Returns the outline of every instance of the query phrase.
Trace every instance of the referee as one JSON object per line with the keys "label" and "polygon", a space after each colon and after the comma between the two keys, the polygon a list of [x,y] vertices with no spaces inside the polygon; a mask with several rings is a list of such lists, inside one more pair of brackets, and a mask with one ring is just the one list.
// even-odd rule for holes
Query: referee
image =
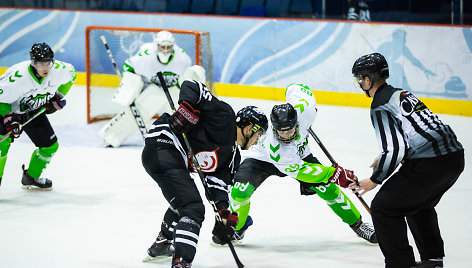
{"label": "referee", "polygon": [[[440,234],[437,214],[435,208],[443,195],[456,181],[464,169],[464,150],[450,126],[443,124],[439,118],[428,109],[424,103],[408,91],[392,87],[385,82],[389,75],[387,60],[380,53],[371,53],[356,60],[352,68],[352,74],[365,94],[373,99],[371,106],[371,120],[382,152],[374,161],[371,166],[374,170],[370,178],[359,181],[359,185],[351,184],[350,188],[362,195],[384,182],[372,202],[371,207],[372,217],[381,250],[385,258],[386,267],[443,267],[444,244]],[[409,245],[407,235],[407,223],[412,233],[421,258],[420,262],[415,262],[413,248]],[[393,173],[400,163],[402,164],[398,171]]]}

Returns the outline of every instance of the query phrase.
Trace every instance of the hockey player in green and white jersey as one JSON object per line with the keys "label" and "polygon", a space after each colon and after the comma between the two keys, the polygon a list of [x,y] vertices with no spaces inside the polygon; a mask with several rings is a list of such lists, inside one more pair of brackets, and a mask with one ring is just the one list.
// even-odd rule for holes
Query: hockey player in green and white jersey
{"label": "hockey player in green and white jersey", "polygon": [[[76,70],[71,64],[55,60],[53,50],[45,43],[35,43],[30,50],[31,61],[23,61],[9,68],[0,78],[0,136],[3,140],[0,143],[0,182],[3,174],[9,148],[14,138],[18,138],[22,131],[26,132],[37,148],[32,154],[28,169],[23,165],[23,171],[22,184],[25,189],[39,189],[50,190],[53,183],[48,179],[40,178],[43,171],[50,162],[58,147],[57,137],[46,115],[54,112],[63,108],[65,104],[63,98],[67,93],[76,79]],[[40,114],[26,125],[22,126],[26,121]],[[45,113],[38,114],[44,109]]]}
{"label": "hockey player in green and white jersey", "polygon": [[[286,99],[287,103],[274,106],[270,115],[272,129],[259,139],[258,143],[250,148],[244,160],[235,175],[230,199],[231,209],[239,214],[239,223],[236,227],[235,240],[241,240],[246,230],[253,222],[249,215],[250,205],[250,199],[256,189],[271,175],[284,176],[289,176],[299,181],[301,188],[301,194],[308,195],[316,193],[321,199],[325,200],[329,207],[362,238],[372,243],[377,243],[375,232],[370,224],[362,222],[360,213],[351,201],[341,190],[338,185],[345,187],[356,178],[354,173],[339,166],[324,166],[311,154],[308,144],[309,129],[316,117],[316,100],[311,90],[305,84],[290,84],[286,90]],[[218,239],[213,238],[214,243],[219,243]]]}
{"label": "hockey player in green and white jersey", "polygon": [[[176,44],[174,36],[169,31],[161,31],[156,34],[153,43],[146,43],[142,45],[137,54],[126,60],[123,66],[123,76],[120,85],[118,89],[112,98],[112,101],[121,105],[125,108],[118,114],[114,117],[100,130],[99,134],[104,140],[106,144],[115,147],[121,146],[124,141],[138,130],[137,120],[133,114],[133,111],[138,112],[145,128],[149,129],[156,114],[160,115],[165,112],[171,112],[168,102],[163,90],[160,87],[160,82],[156,75],[157,72],[162,72],[163,76],[172,98],[176,100],[179,98],[180,84],[184,79],[196,80],[205,83],[205,70],[201,67],[197,65],[191,66],[191,59],[184,50]],[[139,125],[141,131],[143,126]],[[134,103],[134,107],[129,106]],[[183,77],[188,74],[186,78]]]}

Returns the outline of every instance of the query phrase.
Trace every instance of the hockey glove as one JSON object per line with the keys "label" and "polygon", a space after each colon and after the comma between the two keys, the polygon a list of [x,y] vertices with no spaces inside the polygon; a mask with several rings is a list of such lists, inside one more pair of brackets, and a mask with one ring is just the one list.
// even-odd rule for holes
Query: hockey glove
{"label": "hockey glove", "polygon": [[191,130],[197,123],[199,119],[200,111],[193,108],[191,104],[183,100],[175,113],[169,118],[169,123],[170,127],[176,134],[178,133],[187,132]]}
{"label": "hockey glove", "polygon": [[3,124],[7,132],[8,133],[12,133],[10,134],[13,140],[13,138],[18,138],[20,135],[22,131],[22,127],[20,123],[20,119],[21,120],[19,115],[15,113],[9,113],[4,116]]}
{"label": "hockey glove", "polygon": [[161,84],[160,80],[158,75],[157,74],[151,77],[151,82],[160,87],[162,87]]}
{"label": "hockey glove", "polygon": [[218,221],[215,222],[215,225],[212,234],[221,241],[225,243],[230,243],[233,239],[234,234],[235,232],[235,228],[237,225],[239,220],[238,219],[238,215],[236,212],[232,212],[226,209],[222,209],[217,212],[219,213],[222,220],[222,222]]}
{"label": "hockey glove", "polygon": [[355,176],[353,171],[345,169],[342,167],[338,165],[337,164],[335,170],[333,174],[329,179],[329,181],[334,183],[344,188],[347,188],[349,184],[353,182],[357,182],[357,177]]}
{"label": "hockey glove", "polygon": [[61,98],[56,94],[49,100],[50,101],[43,106],[46,108],[45,114],[51,114],[57,111],[62,109],[65,105],[65,100],[61,100]]}

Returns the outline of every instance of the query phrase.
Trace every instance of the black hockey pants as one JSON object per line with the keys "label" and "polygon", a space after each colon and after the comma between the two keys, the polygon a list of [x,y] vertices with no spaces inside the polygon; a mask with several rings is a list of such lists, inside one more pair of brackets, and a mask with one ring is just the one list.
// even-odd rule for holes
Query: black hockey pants
{"label": "black hockey pants", "polygon": [[395,174],[385,182],[376,195],[371,204],[372,217],[381,250],[385,258],[386,267],[396,267],[403,268],[415,266],[415,260],[413,250],[408,241],[407,234],[407,222],[412,233],[422,260],[433,258],[440,258],[444,256],[444,247],[439,228],[437,215],[435,208],[443,195],[456,181],[464,169],[464,152],[460,151],[439,157],[426,159],[417,159],[407,160]]}
{"label": "black hockey pants", "polygon": [[[175,255],[176,258],[181,257],[188,261],[192,262],[196,251],[196,246],[198,241],[199,231],[204,218],[205,209],[197,187],[186,168],[185,163],[180,153],[174,148],[169,148],[146,144],[143,150],[142,157],[142,162],[146,171],[157,183],[170,206],[164,217],[164,222],[168,222],[168,226],[162,230],[168,239],[174,239]],[[169,229],[174,230],[173,237],[169,237]],[[175,220],[175,228],[169,220],[169,219]]]}

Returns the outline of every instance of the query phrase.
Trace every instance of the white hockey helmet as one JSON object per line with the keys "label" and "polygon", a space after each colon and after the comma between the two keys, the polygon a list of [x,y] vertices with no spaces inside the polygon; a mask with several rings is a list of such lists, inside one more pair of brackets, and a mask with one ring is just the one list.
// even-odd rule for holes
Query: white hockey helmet
{"label": "white hockey helmet", "polygon": [[157,33],[153,41],[154,43],[157,47],[157,55],[159,59],[160,62],[164,64],[168,64],[172,55],[174,51],[173,48],[175,43],[175,39],[173,35],[173,34],[168,31],[162,31]]}
{"label": "white hockey helmet", "polygon": [[184,73],[179,78],[179,87],[186,80],[194,80],[202,83],[206,83],[206,72],[204,68],[198,65],[194,65],[192,66],[187,68]]}

